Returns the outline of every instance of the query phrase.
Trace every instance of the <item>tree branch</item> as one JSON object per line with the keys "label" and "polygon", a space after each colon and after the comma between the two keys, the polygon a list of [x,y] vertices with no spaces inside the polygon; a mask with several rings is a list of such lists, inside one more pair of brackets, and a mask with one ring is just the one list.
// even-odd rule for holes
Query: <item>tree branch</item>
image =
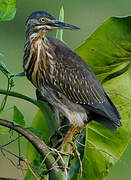
{"label": "tree branch", "polygon": [[37,102],[38,101],[28,96],[24,95],[23,94],[11,91],[7,92],[7,90],[0,89],[0,94],[6,95],[18,98],[22,99],[34,104],[35,105],[39,107],[39,103]]}
{"label": "tree branch", "polygon": [[24,136],[32,145],[36,148],[43,158],[45,158],[45,163],[47,167],[47,169],[51,169],[51,170],[49,174],[49,179],[52,180],[52,179],[55,180],[64,180],[63,173],[63,172],[59,167],[59,166],[56,162],[55,158],[53,156],[50,152],[51,152],[46,144],[40,139],[30,131],[27,129],[23,127],[14,125],[13,123],[7,120],[1,119],[0,120],[0,125],[4,126],[13,130]]}

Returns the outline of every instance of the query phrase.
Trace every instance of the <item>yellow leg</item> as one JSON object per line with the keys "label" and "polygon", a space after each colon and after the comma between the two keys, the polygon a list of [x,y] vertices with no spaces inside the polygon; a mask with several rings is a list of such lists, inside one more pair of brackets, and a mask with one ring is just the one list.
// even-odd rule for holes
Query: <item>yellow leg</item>
{"label": "yellow leg", "polygon": [[65,138],[64,139],[63,143],[62,144],[61,151],[63,152],[67,152],[67,153],[71,150],[68,150],[68,145],[73,141],[73,137],[81,131],[86,125],[86,124],[80,127],[78,127],[77,122],[78,121],[74,121],[74,122],[68,131]]}
{"label": "yellow leg", "polygon": [[76,134],[77,125],[76,121],[75,121],[70,128],[67,133],[65,138],[64,139],[63,143],[62,144],[61,151],[63,152],[67,152],[71,150],[68,150],[68,146],[72,140],[74,135]]}

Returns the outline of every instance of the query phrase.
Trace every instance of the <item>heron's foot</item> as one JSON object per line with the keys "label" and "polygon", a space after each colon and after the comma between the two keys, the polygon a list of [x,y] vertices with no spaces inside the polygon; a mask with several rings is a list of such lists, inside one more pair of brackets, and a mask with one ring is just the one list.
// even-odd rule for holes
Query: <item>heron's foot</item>
{"label": "heron's foot", "polygon": [[80,127],[78,127],[76,122],[74,122],[68,131],[64,139],[63,138],[63,143],[61,145],[61,151],[66,152],[68,152],[67,148],[68,149],[72,149],[67,147],[71,146],[72,143],[76,141],[74,140],[78,140],[77,139],[81,134],[81,130],[86,126],[84,125]]}

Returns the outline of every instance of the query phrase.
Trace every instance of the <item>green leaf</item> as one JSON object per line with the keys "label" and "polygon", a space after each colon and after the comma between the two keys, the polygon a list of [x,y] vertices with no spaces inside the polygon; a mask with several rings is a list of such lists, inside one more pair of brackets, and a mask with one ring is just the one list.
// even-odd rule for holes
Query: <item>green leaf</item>
{"label": "green leaf", "polygon": [[[131,79],[130,74],[126,73],[109,81],[104,84],[104,86],[108,93],[111,94],[111,97],[113,101],[117,106],[121,114],[122,118],[122,126],[120,129],[119,127],[117,131],[112,131],[98,123],[94,122],[90,123],[87,129],[86,138],[86,145],[84,157],[83,162],[83,180],[86,179],[93,180],[91,179],[96,179],[100,180],[105,178],[108,174],[109,172],[109,168],[113,165],[119,160],[131,138],[131,120],[130,116],[131,108]],[[125,92],[127,93],[125,96]]]}
{"label": "green leaf", "polygon": [[108,19],[90,36],[80,47],[76,49],[76,52],[87,62],[90,67],[101,81],[105,79],[108,75],[114,72],[116,67],[126,62],[131,61],[131,27],[130,29],[131,23],[131,17],[129,16],[127,17],[112,17]]}
{"label": "green leaf", "polygon": [[[59,30],[59,28],[56,33],[56,38],[57,38],[62,41],[63,41],[63,30]],[[63,5],[60,10],[59,17],[59,21],[64,22],[64,10]]]}
{"label": "green leaf", "polygon": [[13,119],[13,123],[16,125],[23,126],[24,128],[25,124],[24,117],[22,113],[20,111],[16,106],[14,106]]}
{"label": "green leaf", "polygon": [[[106,90],[110,96],[112,100],[117,107],[120,112],[122,119],[122,126],[117,131],[113,131],[96,122],[92,121],[87,127],[86,136],[86,143],[84,155],[83,160],[83,175],[82,180],[100,180],[105,179],[109,172],[109,169],[119,160],[126,148],[131,138],[131,120],[130,116],[131,108],[131,78],[127,71],[130,67],[131,63],[131,16],[127,17],[114,17],[110,18],[103,23],[76,51],[88,64],[98,77],[100,81],[104,82],[103,86]],[[78,180],[80,175],[77,169],[77,178]]]}
{"label": "green leaf", "polygon": [[16,7],[15,9],[16,5],[16,0],[1,0],[0,5],[0,21],[7,21],[13,19],[16,13]]}

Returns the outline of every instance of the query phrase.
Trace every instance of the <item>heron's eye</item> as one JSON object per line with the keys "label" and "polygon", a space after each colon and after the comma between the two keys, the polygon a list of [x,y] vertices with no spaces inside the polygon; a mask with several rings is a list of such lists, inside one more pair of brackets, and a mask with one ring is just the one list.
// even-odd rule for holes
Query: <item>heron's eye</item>
{"label": "heron's eye", "polygon": [[44,23],[47,21],[46,18],[44,18],[44,17],[39,20]]}

